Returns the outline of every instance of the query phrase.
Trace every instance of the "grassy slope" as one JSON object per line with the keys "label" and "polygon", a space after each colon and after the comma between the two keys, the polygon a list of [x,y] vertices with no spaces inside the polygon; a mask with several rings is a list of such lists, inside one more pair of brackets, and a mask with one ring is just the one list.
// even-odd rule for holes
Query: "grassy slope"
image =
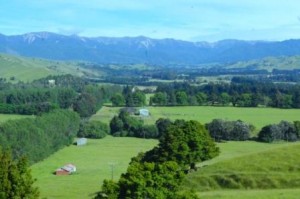
{"label": "grassy slope", "polygon": [[265,69],[269,71],[273,71],[271,70],[275,68],[278,69],[290,70],[293,69],[299,69],[300,67],[300,56],[293,56],[289,57],[284,56],[280,57],[268,57],[263,59],[246,61],[244,62],[238,62],[234,64],[227,66],[229,68],[245,68],[249,66],[255,67],[257,69]]}
{"label": "grassy slope", "polygon": [[265,144],[252,142],[230,142],[219,144],[222,152],[219,157],[213,160],[201,164],[209,166],[202,167],[198,172],[190,173],[184,182],[183,189],[194,188],[204,198],[295,198],[294,194],[300,193],[300,159],[298,158],[300,146],[300,143]]}
{"label": "grassy slope", "polygon": [[[126,171],[130,159],[136,155],[141,151],[146,151],[151,149],[157,144],[157,140],[146,140],[134,138],[116,138],[108,136],[106,138],[99,140],[88,140],[88,145],[80,147],[72,146],[64,148],[43,161],[32,166],[32,174],[37,180],[36,184],[40,189],[42,197],[46,197],[49,199],[53,198],[57,199],[61,198],[63,199],[68,198],[77,199],[92,198],[95,192],[99,191],[103,180],[106,179],[111,179],[111,171],[110,164],[114,164],[114,178],[117,179],[121,174],[121,173]],[[74,163],[77,167],[77,173],[69,176],[56,176],[51,173],[66,163]]]}
{"label": "grassy slope", "polygon": [[199,194],[200,198],[205,199],[299,199],[300,191],[300,189],[270,189],[268,190],[225,190],[201,193]]}
{"label": "grassy slope", "polygon": [[16,77],[14,81],[26,81],[24,82],[30,81],[51,75],[55,75],[70,74],[78,76],[82,76],[85,73],[89,73],[89,71],[85,69],[79,68],[76,62],[68,62],[52,61],[43,59],[35,58],[28,58],[3,54],[0,54],[0,77],[3,77],[9,80],[11,76],[12,77]]}
{"label": "grassy slope", "polygon": [[[285,109],[263,108],[246,108],[224,107],[195,106],[188,106],[184,107],[147,107],[152,115],[148,118],[144,118],[145,122],[150,124],[154,124],[157,119],[161,118],[169,118],[173,120],[177,119],[194,120],[200,121],[201,123],[205,123],[209,122],[213,119],[218,118],[230,120],[237,120],[239,119],[252,124],[255,125],[258,130],[265,125],[280,122],[281,120],[285,120],[290,121],[299,120],[300,109]],[[94,120],[100,120],[108,123],[113,116],[118,114],[118,110],[121,108],[109,107],[103,107],[91,118]]]}
{"label": "grassy slope", "polygon": [[0,114],[0,123],[4,122],[8,120],[20,119],[24,118],[33,117],[31,116],[25,115],[21,115],[7,114]]}

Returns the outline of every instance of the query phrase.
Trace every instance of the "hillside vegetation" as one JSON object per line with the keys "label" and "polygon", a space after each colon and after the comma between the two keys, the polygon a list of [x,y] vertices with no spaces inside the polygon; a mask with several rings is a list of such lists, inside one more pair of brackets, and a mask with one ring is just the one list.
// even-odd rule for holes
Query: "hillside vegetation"
{"label": "hillside vegetation", "polygon": [[56,75],[71,74],[77,76],[82,76],[85,74],[91,73],[86,69],[80,68],[76,62],[70,62],[52,61],[43,59],[35,58],[29,58],[25,57],[15,56],[4,54],[0,54],[0,78],[5,78],[13,82],[22,81],[26,82],[30,81],[51,75]]}
{"label": "hillside vegetation", "polygon": [[35,116],[22,115],[10,114],[0,114],[0,123],[2,123],[8,120],[13,120],[27,118],[31,118]]}
{"label": "hillside vegetation", "polygon": [[289,70],[296,69],[300,69],[300,56],[279,56],[277,57],[268,57],[261,59],[256,59],[254,60],[237,62],[233,64],[228,65],[227,68],[248,68],[260,70],[264,69],[270,71],[272,71],[274,69]]}
{"label": "hillside vegetation", "polygon": [[[262,189],[270,189],[270,195],[273,189],[289,189],[293,188],[300,189],[300,161],[298,157],[300,147],[300,143],[293,143],[291,144],[271,144],[264,150],[259,152],[255,146],[251,147],[253,149],[252,153],[237,157],[234,156],[225,158],[222,161],[208,162],[209,165],[204,166],[206,162],[203,162],[198,172],[190,173],[183,183],[183,189],[194,189],[199,192],[221,190],[225,192],[218,191],[214,196],[220,195],[229,193],[223,190],[229,190],[233,189],[237,190],[246,190],[251,189],[255,190]],[[252,146],[245,143],[242,147],[246,148]],[[213,195],[213,193],[207,192],[208,195]],[[229,143],[230,146],[233,143]]]}

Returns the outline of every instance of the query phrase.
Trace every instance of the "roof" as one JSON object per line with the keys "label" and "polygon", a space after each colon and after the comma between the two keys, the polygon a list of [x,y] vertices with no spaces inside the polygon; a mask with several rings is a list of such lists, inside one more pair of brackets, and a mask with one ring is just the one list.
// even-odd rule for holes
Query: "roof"
{"label": "roof", "polygon": [[62,167],[56,170],[57,171],[62,171],[62,170],[72,173],[70,172],[75,172],[76,170],[76,166],[72,164],[68,164],[66,165],[65,165]]}
{"label": "roof", "polygon": [[140,115],[148,116],[149,114],[149,110],[147,109],[140,109],[139,112]]}

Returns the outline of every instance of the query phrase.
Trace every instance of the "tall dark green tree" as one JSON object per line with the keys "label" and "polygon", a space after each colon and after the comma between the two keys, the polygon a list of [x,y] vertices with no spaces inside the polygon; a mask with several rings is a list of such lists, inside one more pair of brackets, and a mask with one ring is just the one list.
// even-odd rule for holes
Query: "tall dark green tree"
{"label": "tall dark green tree", "polygon": [[22,198],[35,199],[39,198],[39,192],[37,188],[33,186],[34,180],[31,175],[26,158],[23,157],[15,161],[13,160],[8,152],[2,152],[0,148],[0,199],[9,199]]}
{"label": "tall dark green tree", "polygon": [[119,93],[116,94],[111,97],[111,101],[113,106],[124,106],[125,104],[125,99],[123,95]]}

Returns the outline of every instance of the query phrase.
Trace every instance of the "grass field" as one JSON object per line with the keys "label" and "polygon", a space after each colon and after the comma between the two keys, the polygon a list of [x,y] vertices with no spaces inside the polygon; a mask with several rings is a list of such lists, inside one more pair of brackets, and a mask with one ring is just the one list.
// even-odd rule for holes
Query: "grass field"
{"label": "grass field", "polygon": [[[248,108],[226,107],[197,106],[186,106],[180,107],[146,107],[149,109],[151,116],[147,118],[144,118],[145,123],[150,124],[154,124],[157,119],[162,118],[169,118],[173,120],[178,119],[192,120],[196,120],[202,123],[207,123],[214,119],[218,118],[228,120],[237,120],[239,119],[252,124],[259,130],[262,127],[268,124],[277,123],[283,120],[291,121],[300,120],[300,109],[286,109],[264,108]],[[103,107],[90,119],[95,120],[99,120],[108,123],[114,115],[117,115],[120,108],[112,107]]]}
{"label": "grass field", "polygon": [[271,189],[267,190],[226,190],[209,192],[205,192],[199,193],[200,198],[205,199],[299,199],[300,191],[300,189]]}
{"label": "grass field", "polygon": [[218,144],[221,150],[220,156],[215,159],[203,163],[199,166],[207,165],[203,167],[200,167],[199,171],[191,173],[187,176],[183,184],[183,189],[193,189],[198,192],[202,198],[229,198],[233,199],[238,198],[296,198],[294,194],[300,194],[300,161],[299,157],[300,143],[293,143],[267,144],[251,142],[229,142],[227,143]]}
{"label": "grass field", "polygon": [[71,74],[77,76],[81,76],[87,73],[93,74],[88,70],[79,67],[76,62],[68,62],[54,61],[36,58],[27,58],[18,56],[14,56],[5,54],[0,54],[0,73],[2,78],[6,78],[8,80],[13,77],[15,79],[10,81],[14,82],[23,81],[25,82],[30,81],[51,75],[56,75]]}
{"label": "grass field", "polygon": [[[73,146],[67,147],[59,151],[43,161],[35,164],[31,167],[33,176],[38,179],[35,185],[39,187],[41,192],[41,197],[45,197],[49,199],[79,199],[92,198],[96,191],[100,191],[103,180],[112,178],[112,172],[111,167],[114,167],[113,172],[113,178],[118,179],[121,174],[126,171],[130,159],[142,151],[146,151],[152,149],[157,144],[157,140],[148,140],[133,138],[115,138],[108,135],[106,138],[98,140],[88,140],[88,145],[79,147]],[[52,174],[56,169],[68,163],[76,164],[77,170],[76,174],[68,176],[56,176]]]}
{"label": "grass field", "polygon": [[22,119],[23,118],[33,117],[34,116],[22,115],[7,114],[0,114],[0,123],[4,122],[8,120]]}

